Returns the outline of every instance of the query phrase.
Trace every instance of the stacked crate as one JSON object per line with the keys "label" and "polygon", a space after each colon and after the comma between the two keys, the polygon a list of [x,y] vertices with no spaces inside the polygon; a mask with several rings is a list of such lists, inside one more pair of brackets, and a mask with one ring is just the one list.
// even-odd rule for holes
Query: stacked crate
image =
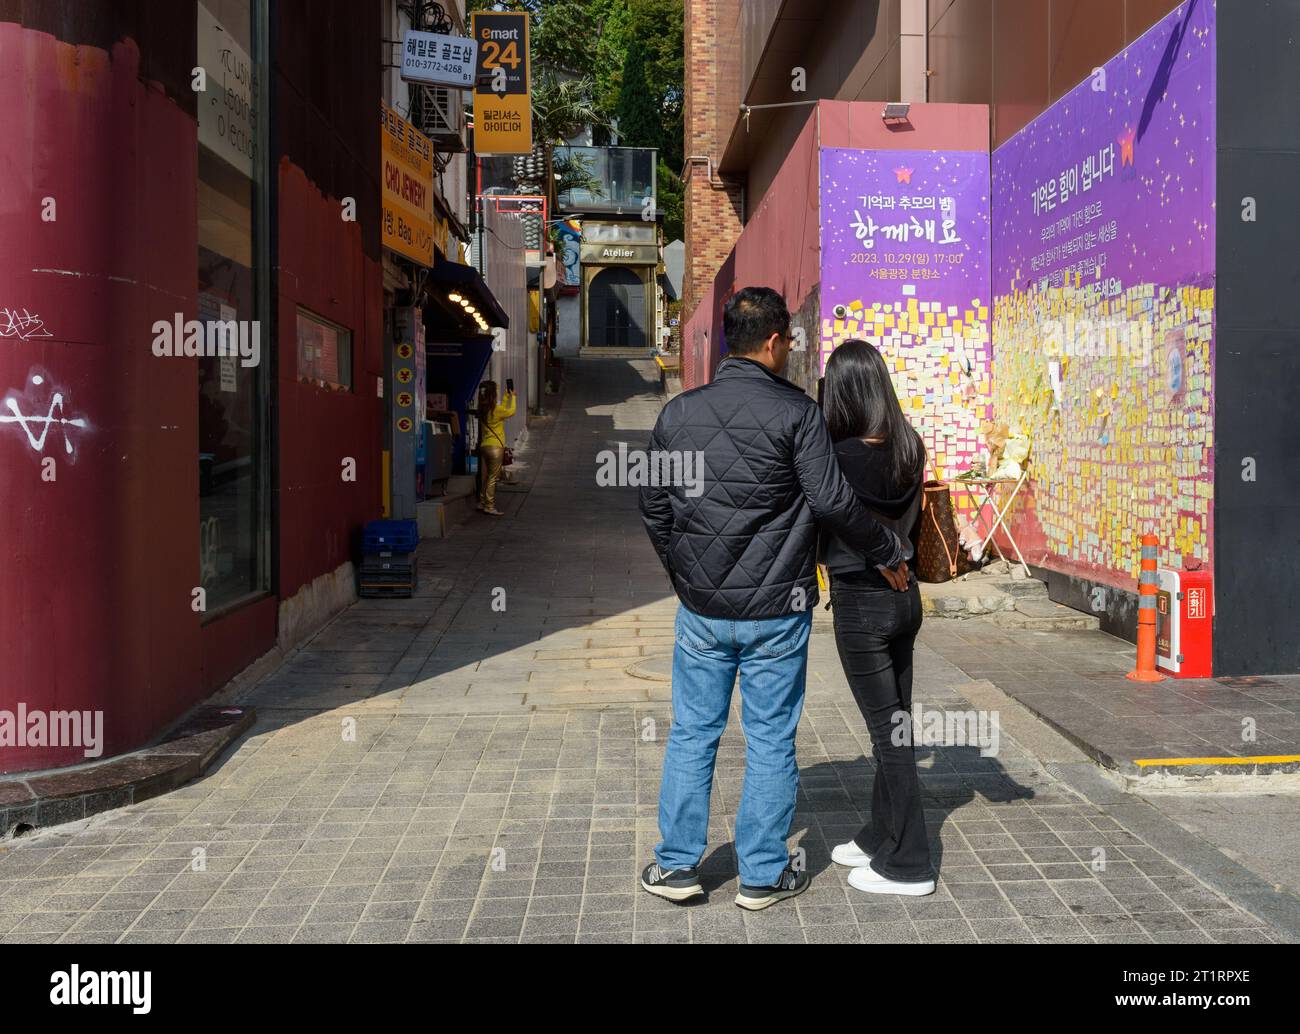
{"label": "stacked crate", "polygon": [[366,523],[363,530],[362,559],[359,574],[359,596],[372,598],[412,596],[418,584],[418,564],[416,552],[420,540],[416,520],[374,520]]}

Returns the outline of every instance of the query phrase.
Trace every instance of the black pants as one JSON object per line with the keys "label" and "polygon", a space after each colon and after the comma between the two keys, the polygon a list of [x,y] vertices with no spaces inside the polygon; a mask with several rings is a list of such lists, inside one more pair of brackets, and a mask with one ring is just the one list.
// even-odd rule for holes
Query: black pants
{"label": "black pants", "polygon": [[887,878],[906,882],[934,879],[912,740],[911,711],[913,648],[922,620],[919,588],[914,579],[906,593],[893,590],[873,573],[871,577],[832,578],[832,603],[837,646],[848,683],[869,729],[877,768],[873,789],[870,822],[853,838],[859,848],[872,856],[871,868]]}

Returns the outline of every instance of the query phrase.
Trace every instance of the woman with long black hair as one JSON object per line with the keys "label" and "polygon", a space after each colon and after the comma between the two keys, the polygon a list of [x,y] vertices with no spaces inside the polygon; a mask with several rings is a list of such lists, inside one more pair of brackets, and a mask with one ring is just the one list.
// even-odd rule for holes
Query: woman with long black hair
{"label": "woman with long black hair", "polygon": [[[829,572],[836,642],[848,682],[870,732],[876,766],[870,820],[850,842],[834,847],[831,859],[851,868],[848,884],[864,892],[922,896],[935,892],[935,878],[926,831],[912,740],[911,704],[913,648],[922,620],[919,586],[905,563],[896,570],[879,570],[832,533],[821,534],[820,557]],[[822,406],[843,475],[872,514],[907,542],[919,516],[926,457],[924,443],[903,414],[884,360],[872,343],[854,339],[837,346],[826,365]]]}

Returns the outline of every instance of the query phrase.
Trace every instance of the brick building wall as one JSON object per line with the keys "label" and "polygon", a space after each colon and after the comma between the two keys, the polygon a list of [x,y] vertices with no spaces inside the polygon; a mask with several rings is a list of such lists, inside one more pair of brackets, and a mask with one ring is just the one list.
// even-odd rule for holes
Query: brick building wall
{"label": "brick building wall", "polygon": [[[689,320],[702,298],[706,296],[717,272],[730,253],[742,229],[743,190],[739,184],[723,182],[716,171],[738,105],[739,55],[737,47],[724,45],[728,31],[734,32],[739,15],[739,0],[685,0],[685,61],[686,65],[685,152],[688,157],[685,186],[686,253],[683,286],[682,324]],[[683,363],[685,387],[693,387],[696,379],[693,367]]]}

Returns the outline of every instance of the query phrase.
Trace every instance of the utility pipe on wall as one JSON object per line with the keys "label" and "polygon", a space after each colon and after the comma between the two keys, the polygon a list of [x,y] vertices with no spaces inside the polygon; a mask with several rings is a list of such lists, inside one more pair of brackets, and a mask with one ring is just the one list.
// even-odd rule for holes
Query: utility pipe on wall
{"label": "utility pipe on wall", "polygon": [[900,0],[900,84],[899,97],[902,102],[921,103],[928,100],[929,71],[928,66],[928,19],[927,0]]}

